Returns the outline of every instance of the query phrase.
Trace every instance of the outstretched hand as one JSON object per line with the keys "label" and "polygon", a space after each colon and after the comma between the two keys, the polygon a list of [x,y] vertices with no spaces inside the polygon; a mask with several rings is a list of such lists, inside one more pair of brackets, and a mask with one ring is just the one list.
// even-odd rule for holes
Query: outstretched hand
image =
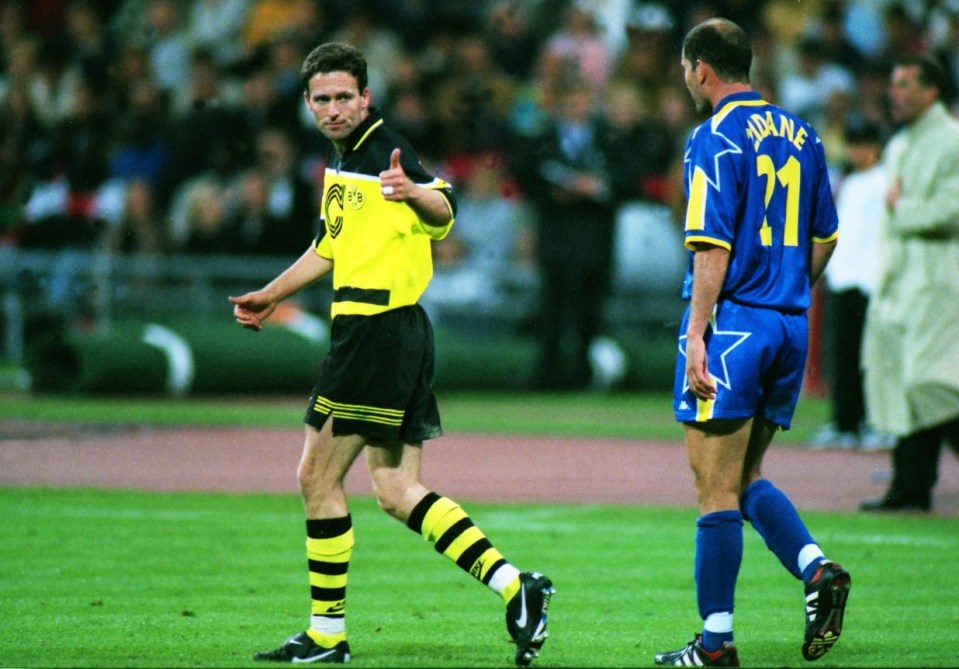
{"label": "outstretched hand", "polygon": [[233,312],[236,322],[245,328],[260,331],[262,327],[262,321],[269,317],[277,307],[277,302],[268,297],[263,291],[254,291],[238,297],[227,297],[234,306]]}
{"label": "outstretched hand", "polygon": [[408,197],[411,189],[412,183],[407,177],[400,163],[401,149],[395,148],[392,152],[390,158],[390,164],[388,169],[381,172],[379,176],[382,194],[387,201],[400,202],[405,201]]}

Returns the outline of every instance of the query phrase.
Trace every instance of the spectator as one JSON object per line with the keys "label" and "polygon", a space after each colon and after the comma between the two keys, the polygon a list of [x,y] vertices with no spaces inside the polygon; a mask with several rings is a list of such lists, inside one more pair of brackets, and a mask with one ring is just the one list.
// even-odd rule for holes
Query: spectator
{"label": "spectator", "polygon": [[539,344],[537,386],[547,390],[586,388],[592,379],[588,353],[591,342],[601,332],[603,311],[608,293],[612,260],[615,204],[613,198],[606,133],[593,106],[595,91],[591,83],[575,76],[564,83],[556,110],[547,127],[525,145],[513,150],[513,170],[536,214],[536,255],[540,284],[540,313],[535,326]]}
{"label": "spectator", "polygon": [[25,85],[18,82],[6,88],[0,95],[0,237],[12,232],[22,234],[21,225],[25,218],[24,206],[28,199],[33,179],[37,176],[36,161],[45,154],[49,154],[48,142]]}
{"label": "spectator", "polygon": [[523,5],[515,0],[494,0],[489,4],[488,21],[488,37],[492,55],[500,70],[518,81],[528,80],[532,75],[534,63],[539,44],[530,24],[528,12]]}
{"label": "spectator", "polygon": [[152,77],[159,89],[175,99],[182,97],[191,80],[190,71],[190,58],[191,52],[188,35],[184,27],[184,23],[179,4],[173,0],[150,0],[147,10],[149,24],[147,45]]}
{"label": "spectator", "polygon": [[886,64],[869,61],[856,73],[856,87],[852,100],[853,106],[849,113],[850,120],[871,123],[880,127],[884,135],[888,135],[891,129],[889,118],[889,109],[887,92],[889,69]]}
{"label": "spectator", "polygon": [[299,84],[299,69],[304,57],[304,48],[294,36],[283,33],[270,42],[266,50],[268,72],[275,95],[273,99],[274,110],[278,117],[277,121],[288,133],[309,136],[316,133],[307,133],[304,125],[298,122],[304,108],[301,88]]}
{"label": "spectator", "polygon": [[824,147],[827,162],[833,182],[843,173],[847,159],[846,134],[847,127],[853,118],[854,100],[854,91],[836,89],[827,95],[819,119],[818,132]]}
{"label": "spectator", "polygon": [[183,185],[175,198],[171,211],[171,227],[174,232],[178,250],[190,253],[208,253],[227,254],[235,251],[238,244],[235,227],[230,220],[228,202],[231,197],[231,188],[227,183],[211,178],[211,174],[192,179]]}
{"label": "spectator", "polygon": [[511,116],[511,125],[515,133],[525,137],[532,136],[542,131],[549,121],[551,115],[556,109],[561,90],[561,82],[570,76],[576,66],[557,53],[542,53],[535,63],[534,78],[517,89]]}
{"label": "spectator", "polygon": [[827,0],[822,6],[817,27],[819,36],[825,52],[829,54],[829,59],[851,73],[858,72],[865,63],[865,58],[858,48],[849,38],[844,21],[843,6],[848,3],[838,0]]}
{"label": "spectator", "polygon": [[888,184],[885,170],[880,162],[882,143],[879,126],[859,123],[848,126],[844,137],[850,172],[842,177],[836,189],[836,203],[842,239],[825,271],[826,332],[829,344],[826,353],[831,384],[831,421],[812,438],[810,446],[814,448],[871,448],[884,445],[882,439],[869,428],[866,415],[861,364],[861,344],[868,301],[875,288],[877,269],[878,240],[884,211],[883,198]]}
{"label": "spectator", "polygon": [[389,111],[385,114],[391,126],[407,138],[416,149],[422,160],[435,164],[441,161],[443,154],[438,124],[425,95],[419,87],[409,86],[392,90]]}
{"label": "spectator", "polygon": [[267,128],[256,137],[257,166],[241,177],[238,193],[240,201],[235,211],[238,221],[237,231],[240,251],[268,255],[298,255],[316,236],[315,222],[318,210],[315,189],[300,173],[296,148],[288,135],[279,129]]}
{"label": "spectator", "polygon": [[886,46],[886,55],[893,58],[905,55],[929,54],[930,45],[919,18],[910,14],[903,2],[893,2],[886,5],[882,12],[882,20],[887,41]]}
{"label": "spectator", "polygon": [[133,179],[125,186],[122,212],[115,225],[108,228],[103,237],[104,247],[111,252],[130,253],[151,256],[162,254],[167,246],[164,229],[155,201],[151,184],[143,179]]}
{"label": "spectator", "polygon": [[298,131],[300,126],[297,115],[292,115],[288,100],[281,100],[278,90],[274,83],[271,69],[266,65],[253,69],[244,79],[242,94],[237,110],[248,132],[256,133],[270,126],[282,126],[291,132]]}
{"label": "spectator", "polygon": [[956,93],[959,92],[959,5],[955,4],[951,6],[947,4],[940,8],[941,13],[940,21],[942,25],[940,35],[935,44],[934,51],[935,56],[942,64],[948,76],[950,96],[955,106],[957,97]]}
{"label": "spectator", "polygon": [[[30,192],[24,208],[24,225],[19,242],[22,247],[49,249],[88,249],[93,247],[103,222],[96,206],[98,193],[108,177],[108,162],[113,138],[110,120],[91,82],[82,80],[77,87],[70,113],[45,136],[49,139],[32,150]],[[76,267],[68,262],[59,275],[55,292],[59,299],[68,299],[69,285]]]}
{"label": "spectator", "polygon": [[84,77],[81,68],[72,66],[68,45],[60,40],[44,42],[38,52],[37,69],[38,76],[34,78],[34,93],[39,104],[43,105],[42,112],[49,124],[56,125],[71,115],[75,108],[75,97]]}
{"label": "spectator", "polygon": [[241,40],[247,21],[251,0],[196,0],[190,9],[187,24],[187,32],[192,49],[203,49],[210,52],[217,68],[222,71],[228,71],[239,65],[246,56]]}
{"label": "spectator", "polygon": [[681,221],[685,215],[686,201],[682,186],[684,170],[684,154],[685,144],[684,137],[688,137],[697,120],[697,113],[684,86],[675,83],[661,91],[659,105],[653,112],[653,117],[666,125],[666,137],[672,141],[674,160],[666,167],[668,176],[664,186],[668,189],[666,193],[666,202],[672,211],[674,220]]}
{"label": "spectator", "polygon": [[941,97],[944,85],[942,69],[926,57],[903,57],[896,61],[891,74],[889,91],[892,119],[903,126],[888,142],[883,159],[890,185],[884,201],[888,212],[883,231],[877,289],[869,305],[863,347],[867,411],[875,428],[898,436],[892,456],[893,478],[884,496],[862,502],[862,511],[930,510],[942,444],[946,440],[959,453],[959,339],[954,335],[959,317],[959,235],[959,121],[950,115]]}
{"label": "spectator", "polygon": [[169,134],[169,122],[164,97],[150,79],[144,79],[134,85],[130,93],[129,109],[122,118],[116,131],[116,140],[109,166],[110,177],[125,180],[139,179],[146,182],[152,191],[161,186],[170,155],[171,145]]}
{"label": "spectator", "polygon": [[605,87],[609,78],[613,60],[613,55],[600,37],[599,29],[591,4],[588,0],[574,0],[566,10],[561,27],[546,39],[540,57],[550,59],[556,58],[575,65],[578,69],[577,75],[596,92],[601,92]]}
{"label": "spectator", "polygon": [[106,92],[109,97],[109,103],[113,113],[120,114],[125,113],[132,98],[132,90],[134,86],[145,80],[152,80],[148,51],[146,47],[138,43],[128,43],[121,44],[116,65],[109,72],[109,87]]}
{"label": "spectator", "polygon": [[627,42],[626,47],[615,63],[613,77],[616,81],[633,85],[638,89],[643,99],[656,108],[661,90],[670,87],[678,76],[678,59],[674,46],[673,37],[674,21],[667,9],[658,3],[639,3],[630,14],[626,26]]}
{"label": "spectator", "polygon": [[80,76],[92,82],[98,90],[104,90],[109,82],[109,69],[113,67],[116,56],[115,40],[105,24],[101,9],[91,0],[74,0],[66,4],[66,29],[70,67]]}
{"label": "spectator", "polygon": [[368,61],[370,90],[387,92],[392,80],[392,65],[399,58],[403,51],[403,45],[400,39],[380,21],[378,16],[368,2],[354,2],[349,5],[342,25],[329,36],[331,41],[348,43],[363,51]]}
{"label": "spectator", "polygon": [[636,88],[624,83],[611,86],[605,100],[605,115],[607,126],[610,164],[616,167],[611,174],[611,185],[615,198],[619,201],[640,199],[649,201],[668,202],[671,192],[668,182],[670,177],[669,170],[675,158],[676,151],[668,127],[651,113],[651,108],[643,103],[641,95]]}
{"label": "spectator", "polygon": [[455,180],[465,179],[477,157],[506,149],[509,136],[509,119],[513,104],[513,82],[497,68],[485,38],[476,32],[459,38],[450,63],[450,68],[441,82],[434,87],[432,98],[441,150],[446,157],[450,176]]}
{"label": "spectator", "polygon": [[500,157],[495,154],[488,154],[485,159],[479,160],[465,182],[459,202],[455,231],[449,237],[434,244],[434,251],[440,263],[448,267],[466,267],[484,275],[485,281],[494,283],[508,272],[508,268],[526,264],[529,260],[526,238],[530,231],[530,213],[527,205],[514,193],[507,192],[510,180]]}
{"label": "spectator", "polygon": [[247,53],[253,55],[268,44],[273,38],[295,25],[298,6],[301,0],[252,0],[243,32],[242,43]]}
{"label": "spectator", "polygon": [[846,3],[843,14],[843,21],[846,34],[855,47],[868,59],[874,61],[881,58],[886,47],[887,40],[882,17],[882,3],[857,1]]}
{"label": "spectator", "polygon": [[817,37],[808,35],[801,38],[797,46],[798,62],[796,69],[783,76],[778,86],[779,101],[784,108],[806,119],[816,127],[823,125],[823,117],[829,96],[837,92],[851,95],[854,89],[854,80],[850,72],[828,59],[822,41]]}
{"label": "spectator", "polygon": [[104,108],[100,92],[92,82],[84,80],[78,83],[69,115],[57,124],[53,132],[53,158],[60,172],[65,175],[69,189],[69,214],[90,221],[93,196],[107,178],[110,153],[112,149],[113,133],[111,121]]}
{"label": "spectator", "polygon": [[195,102],[171,121],[172,147],[162,189],[158,195],[163,206],[169,206],[169,199],[179,184],[214,167],[214,162],[220,151],[228,151],[237,160],[249,161],[254,154],[249,147],[249,132],[243,115],[237,107],[229,104],[221,95],[222,83],[218,71],[210,66],[208,54],[201,51],[194,54],[195,67],[190,80],[191,89],[190,96]]}
{"label": "spectator", "polygon": [[0,4],[0,70],[5,71],[9,68],[10,60],[9,52],[12,46],[26,37],[28,33],[25,8],[22,3],[5,2]]}
{"label": "spectator", "polygon": [[229,254],[240,250],[240,242],[236,228],[236,218],[230,215],[239,201],[240,176],[247,168],[248,162],[238,159],[238,155],[230,140],[224,138],[212,143],[209,167],[202,172],[178,184],[168,208],[166,236],[173,249],[189,252]]}
{"label": "spectator", "polygon": [[[66,113],[63,100],[66,96],[62,96],[51,86],[53,73],[59,71],[59,65],[54,64],[62,59],[59,55],[54,57],[55,49],[33,35],[24,35],[6,48],[6,70],[3,89],[16,85],[22,86],[29,96],[38,119],[46,129],[51,128]],[[60,75],[55,75],[58,80]]]}
{"label": "spectator", "polygon": [[301,53],[307,52],[317,45],[326,41],[332,27],[331,23],[333,12],[331,3],[313,0],[300,0],[296,5],[291,24],[288,28],[284,30],[283,34],[297,43]]}
{"label": "spectator", "polygon": [[445,308],[459,314],[468,309],[475,317],[471,325],[486,332],[499,325],[504,311],[517,308],[518,301],[535,291],[535,270],[532,266],[530,239],[532,223],[530,206],[511,187],[511,181],[500,156],[492,152],[476,161],[460,192],[455,226],[449,236],[433,245],[436,276],[424,296],[426,306],[442,320]]}
{"label": "spectator", "polygon": [[241,96],[239,87],[232,84],[234,80],[226,78],[216,65],[212,52],[199,47],[191,52],[189,74],[187,79],[172,95],[165,92],[171,114],[174,118],[181,118],[194,109],[201,109],[208,106],[231,106],[237,104]]}

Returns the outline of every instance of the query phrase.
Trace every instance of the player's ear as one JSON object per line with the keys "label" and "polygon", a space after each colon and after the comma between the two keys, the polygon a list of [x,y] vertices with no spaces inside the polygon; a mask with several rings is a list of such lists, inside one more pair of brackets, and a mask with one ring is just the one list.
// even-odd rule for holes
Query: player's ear
{"label": "player's ear", "polygon": [[712,67],[707,63],[701,60],[697,60],[693,66],[693,72],[700,84],[704,83],[707,77],[713,73]]}

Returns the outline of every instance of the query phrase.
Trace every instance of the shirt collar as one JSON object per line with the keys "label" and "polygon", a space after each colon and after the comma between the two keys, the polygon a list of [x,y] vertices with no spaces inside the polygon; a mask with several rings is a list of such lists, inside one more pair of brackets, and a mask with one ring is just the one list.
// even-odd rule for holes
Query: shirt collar
{"label": "shirt collar", "polygon": [[756,91],[742,91],[740,92],[732,93],[722,98],[714,108],[715,112],[721,110],[727,105],[732,103],[749,102],[757,102],[762,101],[762,97],[760,93]]}
{"label": "shirt collar", "polygon": [[347,148],[343,154],[358,150],[372,131],[377,127],[383,123],[383,117],[379,108],[375,107],[370,107],[368,115],[347,137],[344,143]]}

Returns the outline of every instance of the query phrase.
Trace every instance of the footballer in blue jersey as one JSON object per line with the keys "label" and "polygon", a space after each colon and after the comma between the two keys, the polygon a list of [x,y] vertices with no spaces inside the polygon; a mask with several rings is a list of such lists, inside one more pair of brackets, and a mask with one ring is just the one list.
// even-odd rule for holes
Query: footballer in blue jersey
{"label": "footballer in blue jersey", "polygon": [[[713,348],[709,372],[719,385],[716,397],[705,400],[696,398],[686,381],[685,364],[677,365],[675,413],[678,420],[707,420],[711,418],[748,418],[758,411],[781,428],[788,429],[799,394],[806,354],[806,312],[810,303],[810,258],[813,244],[833,242],[837,237],[838,219],[833,201],[822,144],[811,125],[764,100],[753,90],[728,94],[716,105],[717,113],[691,133],[685,156],[685,185],[688,202],[684,241],[692,256],[683,287],[683,299],[692,299],[695,249],[706,244],[729,251],[727,271],[716,304],[709,348]],[[760,312],[738,307],[734,326],[729,322],[733,306],[760,308]],[[771,354],[780,350],[790,351],[786,359]],[[734,355],[732,347],[745,343]],[[724,335],[731,327],[736,336]]]}
{"label": "footballer in blue jersey", "polygon": [[682,425],[699,507],[695,544],[694,575],[702,632],[681,649],[656,654],[656,664],[688,666],[740,666],[733,634],[734,591],[742,558],[744,521],[749,521],[787,570],[804,584],[806,613],[801,651],[806,660],[816,660],[833,647],[841,631],[851,577],[838,563],[827,559],[786,495],[761,475],[762,459],[777,429],[788,429],[800,392],[807,350],[810,289],[826,267],[838,238],[838,220],[828,180],[823,148],[812,126],[790,113],[763,100],[748,83],[753,51],[746,33],[730,20],[714,18],[695,26],[683,40],[682,63],[686,86],[699,109],[711,109],[714,115],[691,133],[685,156],[686,217],[685,242],[691,262],[682,290],[689,303],[680,330],[672,408]]}
{"label": "footballer in blue jersey", "polygon": [[[814,243],[831,242],[837,238],[838,224],[822,143],[811,126],[794,115],[763,100],[757,92],[747,91],[729,94],[718,103],[715,115],[691,133],[685,155],[685,189],[688,200],[685,234],[687,248],[694,249],[697,243],[715,244],[733,251],[720,297],[747,305],[800,313],[810,305],[810,240]],[[690,299],[692,290],[692,266],[683,287],[683,298]]]}

